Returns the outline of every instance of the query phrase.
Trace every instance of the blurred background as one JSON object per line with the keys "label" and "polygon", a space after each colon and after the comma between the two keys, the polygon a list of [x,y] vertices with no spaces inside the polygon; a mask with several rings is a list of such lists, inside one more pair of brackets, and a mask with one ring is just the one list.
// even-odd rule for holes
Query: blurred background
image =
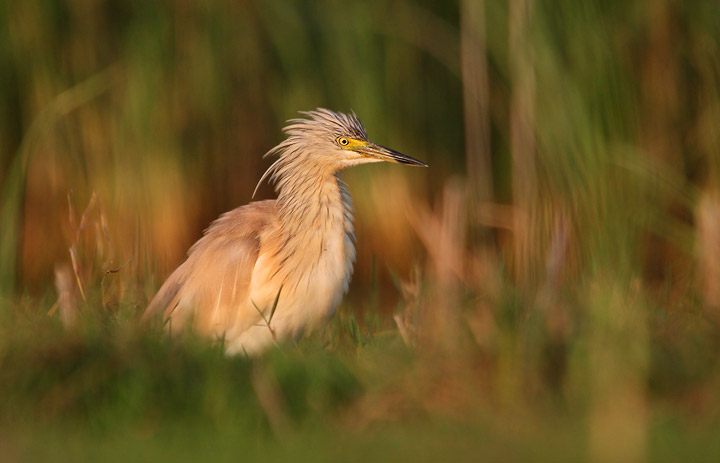
{"label": "blurred background", "polygon": [[[300,111],[324,106],[338,111],[356,111],[374,139],[429,161],[435,174],[385,166],[348,173],[358,211],[360,257],[356,274],[359,285],[368,285],[373,261],[382,274],[387,263],[405,272],[416,251],[405,213],[409,201],[432,197],[448,175],[464,171],[463,106],[456,4],[420,6],[409,3],[267,2],[8,2],[3,9],[2,98],[3,259],[3,281],[15,280],[13,290],[43,291],[52,280],[55,265],[69,260],[68,192],[79,216],[95,191],[102,206],[112,246],[103,257],[117,264],[130,260],[123,273],[142,279],[150,274],[162,278],[183,259],[188,248],[220,213],[249,202],[256,183],[270,163],[261,156],[284,138],[280,129]],[[263,185],[256,200],[274,196],[271,186]]]}
{"label": "blurred background", "polygon": [[[494,431],[546,425],[548,413],[566,415],[583,429],[580,447],[598,461],[633,461],[665,455],[662,441],[678,427],[705,436],[720,418],[720,102],[720,8],[712,1],[543,0],[197,1],[6,0],[0,4],[0,294],[5,313],[59,313],[66,323],[80,306],[135,317],[206,226],[221,213],[250,201],[257,181],[270,162],[261,155],[281,141],[284,121],[315,107],[356,112],[373,140],[429,163],[429,170],[380,164],[345,171],[355,205],[358,257],[353,282],[338,321],[356,346],[372,345],[377,333],[390,332],[424,361],[392,376],[398,381],[352,400],[375,411],[359,421],[402,420],[408,409],[457,416],[470,402]],[[14,352],[28,340],[5,341],[0,352]],[[255,200],[273,197],[272,185],[263,184]]]}

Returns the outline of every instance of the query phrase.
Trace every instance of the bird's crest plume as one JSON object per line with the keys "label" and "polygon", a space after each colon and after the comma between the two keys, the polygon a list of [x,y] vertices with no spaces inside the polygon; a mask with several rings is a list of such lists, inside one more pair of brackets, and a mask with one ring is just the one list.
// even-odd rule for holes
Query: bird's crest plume
{"label": "bird's crest plume", "polygon": [[272,181],[276,181],[278,172],[292,160],[294,154],[305,145],[305,141],[314,137],[326,137],[331,140],[341,136],[347,136],[359,140],[368,141],[367,132],[353,110],[349,114],[339,113],[323,108],[318,108],[314,111],[301,111],[300,113],[308,118],[296,118],[288,120],[288,125],[282,130],[288,135],[285,140],[267,152],[263,157],[278,155],[278,159],[267,169],[258,182],[252,196],[254,198],[259,187],[269,176]]}

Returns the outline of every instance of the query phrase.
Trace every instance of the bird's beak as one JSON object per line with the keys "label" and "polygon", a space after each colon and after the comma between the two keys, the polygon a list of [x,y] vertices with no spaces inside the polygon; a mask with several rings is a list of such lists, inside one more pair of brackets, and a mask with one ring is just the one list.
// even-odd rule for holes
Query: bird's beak
{"label": "bird's beak", "polygon": [[414,165],[428,167],[425,163],[406,155],[383,146],[368,142],[368,143],[356,149],[356,151],[365,156],[381,160],[403,164]]}

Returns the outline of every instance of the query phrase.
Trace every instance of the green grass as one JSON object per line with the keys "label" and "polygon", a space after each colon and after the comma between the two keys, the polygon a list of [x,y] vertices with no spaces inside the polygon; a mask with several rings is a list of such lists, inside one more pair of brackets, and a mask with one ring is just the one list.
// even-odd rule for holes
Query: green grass
{"label": "green grass", "polygon": [[[70,460],[77,461],[167,460],[192,461],[200,459],[263,461],[394,461],[398,459],[472,461],[483,459],[510,461],[582,461],[600,457],[592,443],[593,427],[600,425],[600,442],[615,431],[602,427],[605,406],[638,424],[642,431],[639,447],[649,461],[712,460],[720,456],[715,434],[720,428],[714,403],[718,394],[716,327],[694,316],[650,318],[648,339],[639,338],[633,324],[607,329],[587,325],[594,322],[580,315],[578,332],[557,343],[541,316],[519,316],[516,296],[508,294],[495,337],[487,345],[476,344],[464,325],[459,332],[460,347],[407,347],[387,317],[380,316],[363,325],[344,309],[327,329],[293,346],[285,346],[257,359],[224,357],[220,344],[190,336],[172,339],[158,326],[139,325],[137,307],[126,303],[115,311],[94,311],[92,302],[81,306],[83,313],[72,328],[63,328],[57,318],[45,315],[50,304],[27,301],[6,311],[0,345],[0,409],[3,452],[16,461]],[[642,400],[641,417],[625,415],[636,412],[614,406],[627,403],[627,396]],[[649,350],[638,358],[633,353],[640,345]]]}

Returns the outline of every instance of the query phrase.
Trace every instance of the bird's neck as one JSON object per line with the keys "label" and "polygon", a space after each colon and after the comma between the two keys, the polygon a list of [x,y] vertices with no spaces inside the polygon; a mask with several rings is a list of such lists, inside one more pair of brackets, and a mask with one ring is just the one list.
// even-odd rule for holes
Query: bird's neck
{"label": "bird's neck", "polygon": [[304,235],[313,235],[318,238],[324,235],[343,232],[352,235],[352,205],[350,195],[338,172],[330,172],[313,178],[302,178],[286,179],[278,193],[279,217],[285,231],[295,236]]}

